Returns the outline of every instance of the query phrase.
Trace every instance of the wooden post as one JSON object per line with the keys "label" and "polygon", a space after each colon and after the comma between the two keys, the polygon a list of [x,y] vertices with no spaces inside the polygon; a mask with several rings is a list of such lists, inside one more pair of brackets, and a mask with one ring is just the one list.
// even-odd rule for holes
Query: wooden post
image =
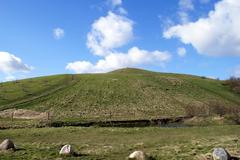
{"label": "wooden post", "polygon": [[112,121],[111,123],[112,119],[112,113],[110,109],[110,115],[109,113],[110,119],[110,124],[112,127]]}
{"label": "wooden post", "polygon": [[13,123],[14,116],[14,112],[12,112],[11,115],[11,120]]}
{"label": "wooden post", "polygon": [[47,115],[47,119],[49,122],[50,118],[50,114],[48,110]]}
{"label": "wooden post", "polygon": [[110,117],[110,122],[112,118],[112,113],[111,110],[109,115]]}

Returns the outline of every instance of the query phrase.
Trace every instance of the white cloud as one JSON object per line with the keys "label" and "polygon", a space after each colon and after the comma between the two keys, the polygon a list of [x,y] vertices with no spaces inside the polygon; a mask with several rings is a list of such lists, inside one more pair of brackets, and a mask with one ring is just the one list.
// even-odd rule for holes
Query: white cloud
{"label": "white cloud", "polygon": [[158,50],[153,51],[149,51],[141,49],[137,47],[132,47],[125,53],[117,51],[117,49],[128,43],[133,37],[133,21],[132,21],[123,15],[128,14],[123,11],[117,11],[119,12],[123,12],[119,15],[110,11],[105,17],[101,17],[95,21],[92,25],[91,31],[87,34],[87,46],[93,54],[102,57],[96,63],[92,63],[88,61],[81,61],[83,60],[68,63],[65,69],[79,73],[103,73],[117,69],[121,68],[130,67],[137,67],[143,65],[158,65],[162,67],[167,62],[171,59],[171,54],[167,52],[162,52]]}
{"label": "white cloud", "polygon": [[64,37],[65,33],[63,29],[61,28],[56,28],[53,30],[53,34],[54,38],[58,40]]}
{"label": "white cloud", "polygon": [[181,23],[183,23],[184,24],[189,22],[189,13],[187,12],[194,10],[194,5],[192,1],[193,0],[179,0],[179,4],[178,2],[179,8],[178,15],[180,19]]}
{"label": "white cloud", "polygon": [[235,68],[233,72],[233,76],[236,77],[240,78],[240,65],[236,67]]}
{"label": "white cloud", "polygon": [[186,49],[182,47],[181,47],[177,49],[177,53],[180,57],[184,57],[186,54]]}
{"label": "white cloud", "polygon": [[228,55],[235,55],[240,56],[240,23],[239,19],[240,11],[240,5],[239,0],[223,0],[215,4],[215,9],[212,11],[210,11],[207,18],[201,18],[195,22],[193,22],[181,25],[177,25],[170,28],[164,32],[163,36],[169,39],[175,37],[179,38],[185,44],[190,44],[201,54],[209,55],[213,56]]}
{"label": "white cloud", "polygon": [[8,81],[12,81],[16,80],[16,77],[12,75],[9,75],[4,78],[4,82]]}
{"label": "white cloud", "polygon": [[94,68],[93,64],[87,61],[75,61],[77,62],[72,62],[67,64],[66,68],[67,70],[71,70],[77,73],[92,73],[94,69]]}
{"label": "white cloud", "polygon": [[171,27],[172,26],[176,25],[175,24],[173,20],[171,18],[160,15],[158,15],[158,17],[161,23],[161,27],[164,31]]}
{"label": "white cloud", "polygon": [[92,62],[84,61],[78,61],[70,63],[66,66],[66,70],[71,70],[77,73],[99,73],[106,72],[121,68],[130,67],[135,67],[141,65],[155,64],[156,65],[163,65],[163,64],[171,59],[171,54],[167,52],[162,52],[157,50],[152,52],[140,49],[136,47],[132,47],[132,48],[128,50],[128,53],[112,53],[101,59],[95,64],[90,63]]}
{"label": "white cloud", "polygon": [[87,38],[87,45],[91,52],[96,55],[103,56],[110,54],[113,50],[114,49],[122,46],[128,42],[133,38],[133,22],[129,19],[123,16],[114,14],[113,12],[108,12],[108,15],[105,17],[101,17],[92,24],[92,28],[90,33],[88,33]]}
{"label": "white cloud", "polygon": [[217,78],[214,76],[206,76],[207,78],[216,80]]}
{"label": "white cloud", "polygon": [[194,10],[194,6],[192,0],[179,0],[179,5],[180,9],[185,10]]}
{"label": "white cloud", "polygon": [[33,68],[23,63],[21,59],[7,52],[0,52],[0,72],[2,72],[6,74],[9,74],[17,72],[24,72],[31,71]]}
{"label": "white cloud", "polygon": [[111,4],[113,7],[120,6],[122,4],[122,0],[110,0]]}
{"label": "white cloud", "polygon": [[185,24],[189,22],[189,14],[185,11],[180,11],[179,10],[178,15],[182,24]]}
{"label": "white cloud", "polygon": [[119,7],[118,10],[119,13],[123,15],[127,15],[128,14],[127,9],[126,11],[123,7]]}

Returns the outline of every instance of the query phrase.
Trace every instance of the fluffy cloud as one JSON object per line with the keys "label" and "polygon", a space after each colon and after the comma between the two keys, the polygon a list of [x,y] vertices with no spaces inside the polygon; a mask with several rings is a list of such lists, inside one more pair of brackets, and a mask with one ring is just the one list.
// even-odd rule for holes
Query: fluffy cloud
{"label": "fluffy cloud", "polygon": [[3,81],[5,82],[9,81],[13,81],[16,80],[16,77],[12,75],[9,75],[5,77]]}
{"label": "fluffy cloud", "polygon": [[114,49],[122,46],[128,42],[133,38],[133,22],[127,18],[123,16],[114,14],[113,12],[108,12],[108,15],[105,17],[101,17],[92,24],[92,28],[90,33],[88,33],[87,38],[87,45],[90,50],[93,54],[101,56],[105,56],[111,53]]}
{"label": "fluffy cloud", "polygon": [[2,72],[6,74],[10,74],[16,72],[26,72],[32,70],[32,67],[29,66],[23,63],[21,59],[7,52],[0,52],[0,72]]}
{"label": "fluffy cloud", "polygon": [[240,56],[240,23],[239,19],[240,11],[240,5],[239,0],[223,0],[215,4],[215,9],[212,11],[210,11],[207,18],[201,18],[195,22],[193,22],[181,25],[177,25],[170,28],[164,32],[163,36],[169,39],[175,37],[179,38],[185,44],[190,44],[201,54],[209,55],[213,56],[228,55],[235,55]]}
{"label": "fluffy cloud", "polygon": [[77,73],[99,73],[106,72],[117,69],[127,67],[134,67],[139,65],[148,64],[158,64],[162,65],[163,64],[171,59],[171,55],[167,52],[162,52],[157,50],[155,51],[150,52],[145,50],[142,50],[136,47],[132,47],[134,48],[129,49],[128,53],[124,54],[125,53],[112,53],[108,55],[103,59],[101,59],[95,64],[93,64],[87,61],[78,61],[71,63],[69,63],[66,67],[67,70],[71,70]]}
{"label": "fluffy cloud", "polygon": [[113,7],[118,6],[120,6],[122,4],[122,0],[110,0],[110,2]]}
{"label": "fluffy cloud", "polygon": [[78,61],[69,63],[68,64],[66,67],[67,70],[71,70],[77,73],[92,73],[94,69],[94,68],[93,64],[87,61]]}
{"label": "fluffy cloud", "polygon": [[127,15],[128,13],[123,7],[119,7],[118,10],[119,13],[123,15]]}
{"label": "fluffy cloud", "polygon": [[194,10],[194,6],[192,2],[192,0],[179,0],[179,5],[180,9],[185,10]]}
{"label": "fluffy cloud", "polygon": [[92,25],[91,30],[87,36],[87,46],[93,54],[102,57],[96,63],[92,63],[88,61],[78,61],[72,62],[67,64],[66,69],[78,73],[102,73],[110,71],[121,68],[130,67],[136,67],[142,65],[158,65],[162,66],[171,59],[171,54],[167,52],[162,52],[158,50],[153,51],[149,51],[141,49],[137,47],[132,47],[125,53],[117,51],[117,49],[128,43],[133,37],[133,21],[124,16],[128,13],[124,10],[118,10],[119,14],[114,13],[110,11],[105,17],[101,17],[95,21]]}
{"label": "fluffy cloud", "polygon": [[56,28],[53,30],[53,34],[54,38],[58,40],[64,37],[65,32],[64,31],[62,28]]}
{"label": "fluffy cloud", "polygon": [[186,54],[186,49],[182,47],[181,47],[177,49],[177,53],[180,57],[184,57]]}
{"label": "fluffy cloud", "polygon": [[189,16],[188,12],[194,10],[194,5],[192,1],[193,0],[179,0],[179,5],[178,3],[179,7],[178,16],[179,16],[181,23],[182,23],[184,24],[189,22]]}
{"label": "fluffy cloud", "polygon": [[214,80],[219,79],[214,76],[205,76],[210,79],[216,79]]}
{"label": "fluffy cloud", "polygon": [[182,24],[185,24],[189,22],[189,14],[185,11],[180,11],[179,10],[178,15]]}

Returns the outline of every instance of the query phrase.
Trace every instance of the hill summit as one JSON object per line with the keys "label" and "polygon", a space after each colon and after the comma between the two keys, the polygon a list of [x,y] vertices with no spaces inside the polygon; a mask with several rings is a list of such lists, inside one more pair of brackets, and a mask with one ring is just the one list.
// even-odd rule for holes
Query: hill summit
{"label": "hill summit", "polygon": [[162,117],[181,116],[186,114],[186,108],[190,103],[193,106],[207,106],[213,101],[229,106],[235,106],[240,104],[240,98],[239,94],[233,93],[228,86],[224,85],[222,81],[210,79],[203,77],[189,75],[166,73],[161,73],[132,68],[122,69],[102,74],[89,74],[61,75],[49,76],[4,83],[0,83],[0,111],[13,108],[20,109],[26,109],[41,112],[50,112],[55,120],[104,120],[108,119],[115,120],[150,119]]}

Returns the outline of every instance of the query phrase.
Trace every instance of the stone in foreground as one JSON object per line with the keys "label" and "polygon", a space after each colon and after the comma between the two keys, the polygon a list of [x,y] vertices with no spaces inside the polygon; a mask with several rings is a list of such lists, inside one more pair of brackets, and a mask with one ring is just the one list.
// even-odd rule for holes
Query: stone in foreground
{"label": "stone in foreground", "polygon": [[72,155],[74,153],[72,148],[71,145],[64,145],[61,149],[59,153],[61,155]]}
{"label": "stone in foreground", "polygon": [[0,145],[0,150],[7,150],[11,149],[15,150],[15,146],[13,142],[9,139],[5,139]]}
{"label": "stone in foreground", "polygon": [[212,154],[214,160],[230,160],[231,158],[230,154],[224,149],[222,148],[215,148]]}
{"label": "stone in foreground", "polygon": [[142,151],[135,151],[129,155],[128,159],[131,160],[147,160],[147,158],[146,154]]}

